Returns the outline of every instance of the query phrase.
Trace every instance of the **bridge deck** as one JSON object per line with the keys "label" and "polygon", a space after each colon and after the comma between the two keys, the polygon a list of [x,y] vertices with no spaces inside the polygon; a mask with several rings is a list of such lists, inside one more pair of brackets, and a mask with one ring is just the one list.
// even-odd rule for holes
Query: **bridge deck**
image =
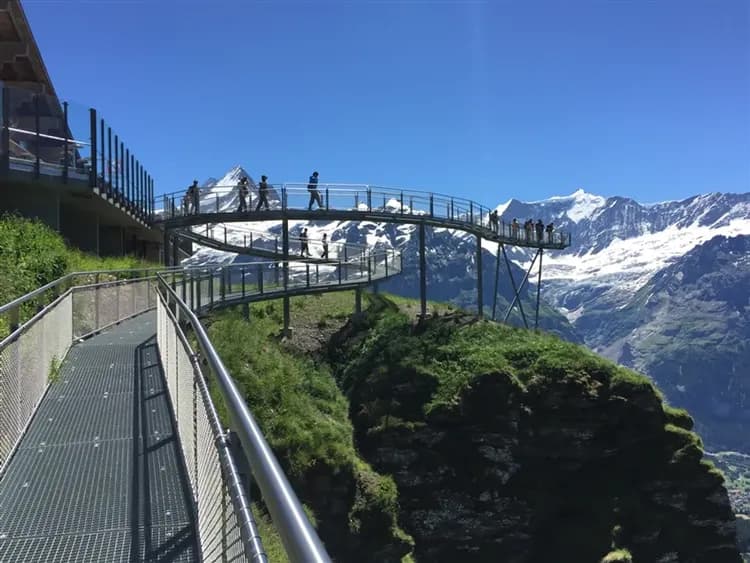
{"label": "bridge deck", "polygon": [[129,320],[71,348],[56,380],[51,385],[21,443],[0,482],[0,563],[71,561],[79,562],[198,561],[195,521],[190,491],[157,351],[155,313],[151,312]]}

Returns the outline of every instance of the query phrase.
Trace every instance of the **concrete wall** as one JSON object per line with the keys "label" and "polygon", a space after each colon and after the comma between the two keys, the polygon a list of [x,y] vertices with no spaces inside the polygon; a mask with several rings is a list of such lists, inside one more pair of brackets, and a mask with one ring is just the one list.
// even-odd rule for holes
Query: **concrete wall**
{"label": "concrete wall", "polygon": [[124,228],[117,226],[99,225],[99,252],[100,256],[121,256],[125,254],[124,237]]}
{"label": "concrete wall", "polygon": [[35,186],[8,184],[0,181],[0,211],[5,212],[17,213],[25,217],[38,218],[55,230],[59,230],[60,226],[59,203],[59,195],[53,191]]}
{"label": "concrete wall", "polygon": [[77,208],[71,204],[63,202],[60,206],[60,225],[59,232],[70,244],[75,246],[86,252],[99,254],[99,218],[95,213],[82,210]]}

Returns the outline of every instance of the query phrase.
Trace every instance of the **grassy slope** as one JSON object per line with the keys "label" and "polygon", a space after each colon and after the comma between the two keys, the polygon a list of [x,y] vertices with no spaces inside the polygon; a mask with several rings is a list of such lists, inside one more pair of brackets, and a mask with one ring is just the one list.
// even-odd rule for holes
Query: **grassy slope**
{"label": "grassy slope", "polygon": [[[126,269],[143,267],[150,265],[133,257],[101,258],[83,253],[79,250],[68,247],[59,234],[41,222],[10,215],[0,216],[0,298],[0,304],[6,303],[56,279],[67,273],[77,271]],[[6,319],[0,319],[0,335],[7,331]],[[24,311],[27,317],[32,310]]]}
{"label": "grassy slope", "polygon": [[[353,310],[353,293],[347,292],[292,300],[292,324],[295,328],[295,336],[291,342],[281,342],[278,337],[281,325],[281,303],[273,301],[252,305],[250,323],[243,320],[238,311],[225,311],[214,316],[208,329],[211,340],[240,387],[253,413],[301,498],[321,522],[321,534],[332,551],[345,560],[359,552],[368,553],[371,561],[381,560],[383,546],[401,556],[411,552],[411,540],[397,525],[397,490],[391,478],[376,473],[355,451],[347,401],[337,386],[328,366],[300,351],[311,352],[326,342],[315,342],[316,335],[341,326]],[[268,544],[275,547],[277,540],[271,537]]]}

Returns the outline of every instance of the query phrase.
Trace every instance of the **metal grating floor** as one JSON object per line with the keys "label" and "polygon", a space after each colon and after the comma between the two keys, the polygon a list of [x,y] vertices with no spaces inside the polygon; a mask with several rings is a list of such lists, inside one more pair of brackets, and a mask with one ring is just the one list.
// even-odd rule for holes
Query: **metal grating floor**
{"label": "metal grating floor", "polygon": [[198,560],[197,537],[190,490],[155,344],[156,317],[153,311],[124,322],[73,347],[62,366],[59,379],[51,385],[0,483],[0,563],[35,562],[190,562]]}

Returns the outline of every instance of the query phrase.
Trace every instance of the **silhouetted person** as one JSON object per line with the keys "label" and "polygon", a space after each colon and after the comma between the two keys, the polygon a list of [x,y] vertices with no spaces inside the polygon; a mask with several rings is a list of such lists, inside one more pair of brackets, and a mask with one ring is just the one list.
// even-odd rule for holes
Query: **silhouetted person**
{"label": "silhouetted person", "polygon": [[526,239],[529,242],[532,238],[533,224],[533,220],[529,219],[524,223],[524,227]]}
{"label": "silhouetted person", "polygon": [[322,259],[328,259],[329,250],[329,246],[327,237],[327,233],[324,233],[322,241],[322,246],[323,250],[321,256]]}
{"label": "silhouetted person", "polygon": [[490,220],[490,229],[497,233],[498,229],[498,214],[497,210],[495,210],[490,213],[489,222]]}
{"label": "silhouetted person", "polygon": [[248,183],[248,178],[244,176],[240,179],[238,186],[239,198],[239,205],[237,211],[240,212],[244,211],[247,212],[247,197],[249,192]]}
{"label": "silhouetted person", "polygon": [[310,193],[310,199],[308,207],[308,211],[312,210],[313,203],[317,203],[319,210],[323,207],[322,199],[318,191],[318,172],[314,171],[312,175],[309,178],[309,182],[307,188]]}
{"label": "silhouetted person", "polygon": [[265,209],[268,211],[270,209],[268,201],[268,194],[269,188],[267,182],[267,176],[262,175],[258,188],[259,199],[255,211],[259,211],[262,205],[265,205]]}
{"label": "silhouetted person", "polygon": [[187,188],[186,196],[188,203],[188,213],[198,213],[199,207],[199,192],[198,181],[194,180],[192,185]]}
{"label": "silhouetted person", "polygon": [[539,242],[543,242],[543,236],[545,227],[541,219],[539,219],[535,225],[536,229],[536,235],[537,239]]}
{"label": "silhouetted person", "polygon": [[512,235],[514,238],[518,238],[520,226],[516,218],[514,218],[511,224],[511,229]]}
{"label": "silhouetted person", "polygon": [[546,227],[547,236],[549,244],[550,243],[552,243],[554,227],[553,223],[551,221]]}
{"label": "silhouetted person", "polygon": [[300,249],[302,257],[308,256],[309,257],[310,255],[308,243],[308,232],[306,227],[300,232]]}

